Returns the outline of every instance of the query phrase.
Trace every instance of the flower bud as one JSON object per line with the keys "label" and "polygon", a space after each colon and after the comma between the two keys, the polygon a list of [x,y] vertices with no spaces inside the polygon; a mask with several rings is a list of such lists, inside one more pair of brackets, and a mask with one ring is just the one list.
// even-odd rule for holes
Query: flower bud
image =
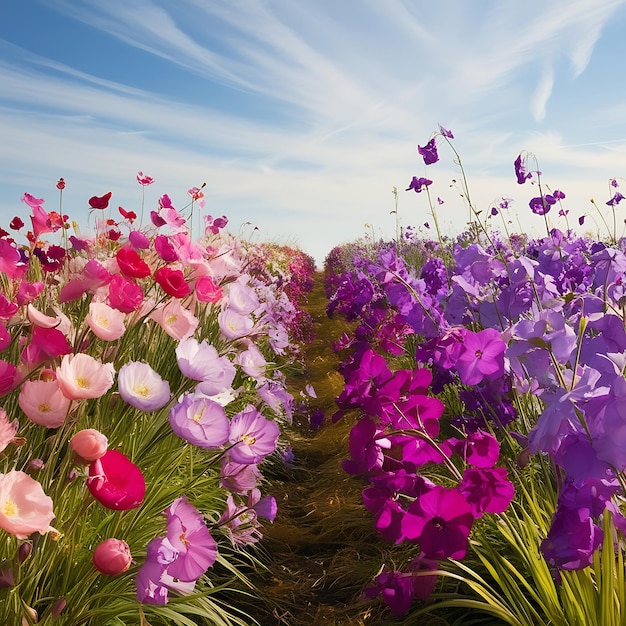
{"label": "flower bud", "polygon": [[83,462],[88,464],[101,458],[106,452],[108,448],[108,441],[105,435],[94,429],[85,429],[76,432],[70,441],[70,446],[78,458],[79,462]]}
{"label": "flower bud", "polygon": [[98,545],[94,551],[92,559],[93,565],[102,573],[108,575],[116,575],[124,572],[129,569],[132,559],[129,547],[127,543],[121,540],[114,538],[109,538]]}
{"label": "flower bud", "polygon": [[24,542],[19,546],[17,554],[19,563],[23,563],[27,559],[30,554],[32,550],[32,543],[28,542]]}
{"label": "flower bud", "polygon": [[62,612],[65,608],[67,604],[66,598],[60,598],[52,607],[51,612],[52,618],[57,618]]}

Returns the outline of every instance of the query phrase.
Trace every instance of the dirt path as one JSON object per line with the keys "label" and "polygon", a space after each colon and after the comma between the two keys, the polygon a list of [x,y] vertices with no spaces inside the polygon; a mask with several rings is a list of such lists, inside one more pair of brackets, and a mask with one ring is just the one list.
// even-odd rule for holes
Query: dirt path
{"label": "dirt path", "polygon": [[268,599],[268,615],[256,618],[265,626],[322,626],[374,625],[380,623],[368,608],[372,602],[360,600],[359,596],[364,584],[376,574],[381,562],[371,521],[361,502],[361,483],[343,472],[340,464],[347,453],[347,438],[351,425],[349,421],[331,424],[330,417],[336,409],[334,398],[342,391],[343,379],[337,372],[338,359],[330,346],[349,328],[342,319],[329,319],[326,314],[327,301],[324,293],[322,273],[315,275],[315,286],[306,307],[313,319],[314,340],[305,347],[304,369],[299,375],[290,375],[291,391],[297,398],[305,385],[312,384],[318,397],[311,405],[324,411],[325,423],[317,432],[311,431],[305,423],[295,420],[293,432],[289,433],[295,458],[295,468],[270,477],[270,485],[266,492],[274,494],[278,502],[279,512],[273,525],[268,525],[261,548],[265,553],[263,559],[269,562],[269,571],[252,581]]}

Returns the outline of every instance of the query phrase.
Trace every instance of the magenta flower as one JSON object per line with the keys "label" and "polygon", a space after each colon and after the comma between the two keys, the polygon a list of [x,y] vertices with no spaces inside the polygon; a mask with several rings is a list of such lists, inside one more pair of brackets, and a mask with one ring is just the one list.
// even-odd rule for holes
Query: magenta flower
{"label": "magenta flower", "polygon": [[436,146],[435,137],[432,137],[426,145],[422,147],[418,145],[418,152],[423,158],[425,164],[429,165],[437,162],[439,159]]}
{"label": "magenta flower", "polygon": [[475,518],[479,518],[485,513],[503,513],[507,508],[515,495],[515,489],[512,483],[507,479],[507,469],[499,468],[478,469],[470,468],[466,469],[458,490],[463,494],[472,508],[472,513]]}
{"label": "magenta flower", "polygon": [[154,183],[154,178],[144,174],[142,171],[138,171],[136,176],[137,180],[138,183],[143,186],[147,186]]}
{"label": "magenta flower", "polygon": [[514,163],[515,171],[517,179],[518,184],[524,184],[527,180],[531,178],[532,174],[528,172],[525,163],[525,159],[522,159],[522,154],[519,154]]}
{"label": "magenta flower", "polygon": [[144,301],[144,294],[141,286],[130,280],[120,275],[114,275],[109,284],[108,299],[110,306],[125,313],[129,313],[138,309]]}
{"label": "magenta flower", "polygon": [[146,487],[144,478],[140,469],[128,459],[125,455],[118,451],[109,449],[105,454],[90,465],[87,486],[93,497],[106,507],[113,510],[127,510],[139,507],[143,501]]}
{"label": "magenta flower", "polygon": [[486,378],[490,380],[498,377],[504,374],[504,353],[506,346],[499,332],[492,328],[487,328],[476,333],[468,330],[464,335],[463,344],[463,349],[456,363],[457,370],[462,383],[468,385],[474,385]]}
{"label": "magenta flower", "polygon": [[229,441],[233,446],[229,451],[232,460],[239,463],[259,463],[269,454],[275,450],[280,430],[276,423],[267,419],[252,405],[248,405],[245,409],[232,417],[229,437]]}
{"label": "magenta flower", "polygon": [[449,558],[461,559],[465,557],[468,547],[468,539],[474,519],[470,505],[458,489],[450,489],[440,486],[435,486],[417,499],[410,505],[402,521],[402,528],[405,536],[409,539],[418,541],[424,553],[427,558],[439,560]]}

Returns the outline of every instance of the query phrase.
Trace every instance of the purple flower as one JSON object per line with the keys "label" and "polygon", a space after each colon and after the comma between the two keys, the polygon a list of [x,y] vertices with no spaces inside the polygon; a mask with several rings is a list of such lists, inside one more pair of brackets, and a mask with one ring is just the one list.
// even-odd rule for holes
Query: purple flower
{"label": "purple flower", "polygon": [[463,349],[456,363],[457,370],[462,383],[468,385],[475,385],[485,378],[494,379],[504,374],[504,353],[506,346],[499,332],[491,327],[476,333],[468,330],[463,339]]}
{"label": "purple flower", "polygon": [[280,430],[276,423],[267,419],[252,405],[248,405],[245,409],[232,417],[229,438],[232,448],[228,451],[233,461],[244,464],[259,463],[269,454],[275,450]]}
{"label": "purple flower", "polygon": [[441,134],[442,135],[450,139],[453,139],[454,137],[453,133],[445,128],[440,124],[439,125],[439,130]]}
{"label": "purple flower", "polygon": [[407,574],[399,571],[391,571],[386,569],[375,578],[372,586],[366,588],[363,593],[366,597],[373,598],[380,596],[381,598],[394,614],[400,616],[406,614],[409,609],[415,594],[414,587],[414,582],[415,578],[411,574]]}
{"label": "purple flower", "polygon": [[186,395],[179,403],[172,407],[169,413],[169,419],[171,427],[175,434],[196,446],[209,449],[218,447],[228,441],[230,429],[230,423],[222,406],[218,403],[201,395]]}
{"label": "purple flower", "polygon": [[527,180],[531,178],[532,174],[527,171],[525,161],[522,160],[522,156],[520,153],[514,163],[514,166],[518,184],[524,184]]}
{"label": "purple flower", "polygon": [[421,192],[422,190],[427,188],[428,186],[432,184],[432,180],[422,177],[418,178],[414,176],[409,186],[405,191],[408,191],[412,189],[417,193]]}
{"label": "purple flower", "polygon": [[540,215],[544,215],[548,213],[553,205],[556,203],[556,199],[552,196],[548,194],[544,196],[534,197],[529,201],[529,205],[533,213]]}
{"label": "purple flower", "polygon": [[168,381],[162,379],[158,373],[154,371],[150,365],[144,362],[132,361],[124,364],[120,369],[118,375],[118,390],[123,400],[132,406],[143,411],[155,411],[165,406],[170,401],[170,389]]}
{"label": "purple flower", "polygon": [[429,165],[435,163],[439,160],[434,136],[424,147],[418,145],[418,153],[423,157],[425,165]]}
{"label": "purple flower", "polygon": [[166,573],[183,582],[191,582],[197,580],[215,561],[217,557],[217,545],[209,531],[200,512],[188,502],[186,496],[182,496],[174,501],[165,512],[167,516],[167,540],[176,552],[176,556],[168,566]]}
{"label": "purple flower", "polygon": [[553,567],[569,570],[582,569],[592,564],[594,551],[601,545],[603,538],[603,532],[593,521],[586,509],[578,508],[559,507],[553,519],[551,527],[547,537],[541,542],[541,551],[548,564]]}
{"label": "purple flower", "polygon": [[426,557],[438,560],[449,558],[461,559],[465,557],[468,547],[468,539],[474,519],[471,506],[458,489],[449,489],[441,486],[437,486],[421,496],[412,503],[402,521],[402,529],[407,538],[418,541]]}
{"label": "purple flower", "polygon": [[618,190],[608,202],[606,202],[606,205],[611,206],[615,206],[621,202],[624,198],[624,197]]}

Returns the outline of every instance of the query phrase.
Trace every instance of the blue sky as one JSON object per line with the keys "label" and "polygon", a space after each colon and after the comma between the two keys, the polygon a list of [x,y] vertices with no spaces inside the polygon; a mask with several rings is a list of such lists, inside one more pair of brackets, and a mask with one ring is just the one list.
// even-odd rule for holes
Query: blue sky
{"label": "blue sky", "polygon": [[[141,189],[134,178],[139,169],[157,179],[146,191],[146,208],[152,208],[160,195],[167,192],[179,209],[187,203],[186,189],[206,183],[206,213],[229,216],[231,231],[262,240],[298,245],[321,261],[333,246],[370,233],[390,239],[395,233],[393,186],[399,189],[399,216],[402,226],[433,222],[425,195],[404,191],[415,174],[433,179],[432,194],[444,200],[437,213],[446,234],[460,233],[469,213],[452,181],[461,179],[451,151],[441,146],[439,163],[426,168],[416,151],[441,124],[454,132],[476,208],[486,213],[499,196],[514,198],[511,228],[541,234],[545,224],[527,208],[536,188],[516,184],[512,163],[522,149],[536,154],[545,184],[565,191],[572,226],[583,212],[589,215],[585,228],[594,229],[590,196],[603,206],[610,196],[608,179],[626,177],[626,83],[622,78],[626,47],[626,0],[481,0],[306,0],[4,0],[0,32],[0,211],[4,227],[14,214],[26,217],[30,209],[19,201],[25,191],[46,199],[47,210],[58,209],[57,178],[65,177],[63,211],[86,226],[87,198],[113,191],[112,205],[135,211],[141,206]],[[566,226],[551,212],[554,225]]]}

